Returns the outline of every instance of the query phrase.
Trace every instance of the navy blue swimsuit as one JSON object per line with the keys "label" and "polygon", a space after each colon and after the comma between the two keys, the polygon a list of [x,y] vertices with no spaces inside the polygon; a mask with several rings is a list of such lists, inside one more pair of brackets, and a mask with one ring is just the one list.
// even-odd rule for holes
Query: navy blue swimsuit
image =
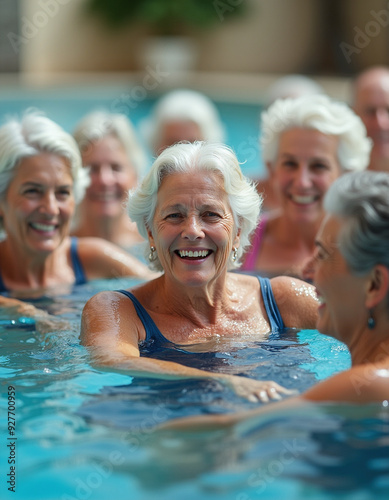
{"label": "navy blue swimsuit", "polygon": [[[270,328],[272,332],[284,329],[285,327],[274,297],[269,279],[267,278],[258,277],[261,287],[261,291],[264,302],[264,304],[270,325]],[[133,303],[137,313],[145,329],[146,335],[146,342],[152,340],[162,344],[171,343],[160,331],[157,327],[155,323],[146,310],[132,293],[126,290],[115,290],[127,296]]]}
{"label": "navy blue swimsuit", "polygon": [[[81,262],[78,255],[77,248],[77,238],[72,236],[71,241],[71,245],[70,249],[71,259],[75,275],[75,285],[85,284],[87,281]],[[8,292],[9,290],[5,286],[2,278],[0,273],[0,293]]]}

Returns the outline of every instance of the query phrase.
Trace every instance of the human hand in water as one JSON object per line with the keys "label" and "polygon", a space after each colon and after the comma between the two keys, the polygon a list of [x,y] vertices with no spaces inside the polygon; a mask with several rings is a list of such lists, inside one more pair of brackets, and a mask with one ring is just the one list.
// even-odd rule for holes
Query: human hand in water
{"label": "human hand in water", "polygon": [[2,313],[8,318],[12,317],[12,320],[25,320],[25,318],[30,318],[35,321],[36,327],[37,330],[42,333],[46,333],[50,331],[69,329],[69,323],[65,320],[51,315],[45,311],[36,307],[28,302],[13,298],[0,296],[0,306],[2,309]]}
{"label": "human hand in water", "polygon": [[14,318],[25,317],[33,318],[39,315],[43,315],[48,314],[38,309],[33,305],[14,298],[0,296],[0,305],[8,315],[12,315]]}
{"label": "human hand in water", "polygon": [[287,389],[272,381],[264,381],[251,379],[246,377],[231,375],[224,375],[221,381],[222,383],[234,391],[237,395],[245,398],[253,402],[259,402],[267,403],[272,400],[281,400],[283,395],[288,396],[297,394],[297,391]]}

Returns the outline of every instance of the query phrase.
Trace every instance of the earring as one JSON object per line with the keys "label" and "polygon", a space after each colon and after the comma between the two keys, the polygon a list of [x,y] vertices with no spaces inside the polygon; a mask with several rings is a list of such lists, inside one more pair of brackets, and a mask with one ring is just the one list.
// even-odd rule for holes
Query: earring
{"label": "earring", "polygon": [[369,312],[369,317],[367,323],[368,328],[371,330],[373,330],[375,327],[375,321],[372,315],[371,309]]}
{"label": "earring", "polygon": [[233,247],[232,256],[231,255],[231,259],[234,263],[237,259],[237,257],[238,251],[236,247]]}
{"label": "earring", "polygon": [[156,247],[152,246],[150,248],[150,252],[148,256],[149,261],[152,262],[156,260],[156,256],[155,251],[156,253]]}

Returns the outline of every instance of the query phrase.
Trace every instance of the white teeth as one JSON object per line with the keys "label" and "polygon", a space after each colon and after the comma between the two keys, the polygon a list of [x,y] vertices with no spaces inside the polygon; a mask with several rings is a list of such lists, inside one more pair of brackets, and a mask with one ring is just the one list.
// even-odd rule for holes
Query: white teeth
{"label": "white teeth", "polygon": [[35,229],[48,232],[50,231],[54,231],[56,227],[56,225],[39,223],[31,223],[31,226]]}
{"label": "white teeth", "polygon": [[291,198],[296,202],[302,204],[309,204],[314,202],[315,200],[315,196],[301,196],[295,195]]}
{"label": "white teeth", "polygon": [[179,253],[180,257],[193,257],[191,258],[206,257],[209,253],[209,251],[207,250],[194,251],[180,250]]}

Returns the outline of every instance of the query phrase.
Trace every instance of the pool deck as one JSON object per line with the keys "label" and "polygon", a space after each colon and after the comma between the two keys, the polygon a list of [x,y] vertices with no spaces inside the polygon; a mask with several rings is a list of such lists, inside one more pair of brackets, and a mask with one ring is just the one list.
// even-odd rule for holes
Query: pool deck
{"label": "pool deck", "polygon": [[[57,92],[64,94],[103,94],[111,92],[126,91],[130,88],[137,88],[147,92],[151,98],[174,88],[185,87],[203,92],[215,100],[261,104],[266,91],[283,74],[271,74],[203,72],[168,73],[161,71],[157,72],[150,68],[146,72],[116,73],[56,73],[49,76],[35,73],[7,74],[0,74],[0,96],[11,95],[28,92],[40,93]],[[331,97],[348,102],[350,93],[350,79],[310,75]]]}

